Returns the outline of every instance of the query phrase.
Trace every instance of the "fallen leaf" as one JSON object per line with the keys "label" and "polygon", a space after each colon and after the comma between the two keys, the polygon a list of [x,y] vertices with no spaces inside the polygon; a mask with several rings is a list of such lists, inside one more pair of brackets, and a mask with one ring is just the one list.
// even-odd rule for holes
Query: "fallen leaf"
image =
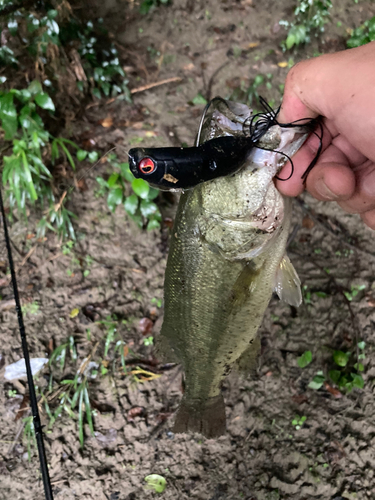
{"label": "fallen leaf", "polygon": [[69,315],[70,318],[74,318],[79,314],[79,310],[78,308],[74,308]]}
{"label": "fallen leaf", "polygon": [[126,344],[123,348],[123,354],[125,358],[129,353],[129,349],[127,345]]}
{"label": "fallen leaf", "polygon": [[146,131],[145,134],[146,137],[155,137],[158,135],[153,131]]}
{"label": "fallen leaf", "polygon": [[332,387],[326,380],[324,383],[324,386],[328,392],[334,396],[337,399],[342,397],[342,393],[337,389]]}
{"label": "fallen leaf", "polygon": [[151,308],[149,313],[151,318],[155,321],[157,319],[158,315],[158,309],[155,307],[153,307]]}
{"label": "fallen leaf", "polygon": [[27,233],[26,239],[29,240],[35,237],[35,234],[33,233],[29,233],[28,235]]}
{"label": "fallen leaf", "polygon": [[84,192],[88,190],[88,187],[86,182],[84,178],[77,180],[77,186],[80,192]]}
{"label": "fallen leaf", "polygon": [[305,216],[302,221],[302,226],[307,229],[312,229],[315,225],[314,221],[308,216]]}
{"label": "fallen leaf", "polygon": [[261,44],[258,42],[252,42],[248,44],[247,47],[249,49],[255,48],[259,46]]}
{"label": "fallen leaf", "polygon": [[17,412],[15,419],[15,421],[18,421],[20,418],[24,417],[29,409],[30,405],[30,401],[28,393],[27,395],[26,393],[23,397],[21,404]]}
{"label": "fallen leaf", "polygon": [[130,409],[127,414],[127,418],[129,422],[130,422],[134,421],[134,418],[139,417],[141,417],[145,416],[146,412],[146,410],[144,407],[140,406],[137,406]]}
{"label": "fallen leaf", "polygon": [[195,65],[192,63],[190,63],[186,65],[181,68],[185,71],[193,71],[195,69]]}
{"label": "fallen leaf", "polygon": [[145,336],[148,335],[152,334],[153,324],[152,320],[146,317],[143,317],[139,322],[138,328],[141,334]]}
{"label": "fallen leaf", "polygon": [[138,130],[142,129],[143,125],[143,122],[141,121],[137,122],[134,122],[131,126],[131,128],[136,129],[134,130]]}
{"label": "fallen leaf", "polygon": [[300,394],[292,396],[292,399],[294,403],[298,404],[298,405],[308,401],[308,399],[306,395],[304,394]]}
{"label": "fallen leaf", "polygon": [[111,127],[113,124],[113,118],[111,117],[107,117],[104,119],[99,121],[99,124],[103,126],[101,127],[107,128]]}
{"label": "fallen leaf", "polygon": [[288,66],[288,62],[286,61],[282,61],[278,63],[278,65],[280,68],[284,68]]}

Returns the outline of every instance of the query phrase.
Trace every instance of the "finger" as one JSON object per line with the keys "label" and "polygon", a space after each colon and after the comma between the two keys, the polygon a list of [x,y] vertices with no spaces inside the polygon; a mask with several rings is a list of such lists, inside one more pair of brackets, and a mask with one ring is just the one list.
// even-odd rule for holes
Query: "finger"
{"label": "finger", "polygon": [[361,214],[375,209],[375,164],[369,160],[368,161],[354,169],[354,173],[356,181],[356,188],[354,193],[348,200],[340,202],[339,205],[346,211],[350,213],[359,213]]}
{"label": "finger", "polygon": [[[315,134],[311,134],[302,147],[292,158],[294,169],[292,177],[286,181],[278,180],[276,182],[276,186],[279,191],[286,196],[296,196],[302,193],[305,188],[302,178],[303,174],[316,156],[320,145],[320,139]],[[326,149],[333,138],[328,127],[323,123],[322,152]],[[290,176],[291,168],[290,162],[287,162],[278,175],[279,179],[286,179]],[[313,172],[316,168],[316,165],[313,170]]]}
{"label": "finger", "polygon": [[364,223],[370,228],[374,230],[375,230],[375,210],[372,210],[365,212],[360,215]]}
{"label": "finger", "polygon": [[318,163],[312,170],[307,178],[306,189],[316,198],[322,201],[340,201],[349,200],[354,194],[356,187],[356,176],[350,166],[349,161],[345,154],[332,143],[321,155]]}

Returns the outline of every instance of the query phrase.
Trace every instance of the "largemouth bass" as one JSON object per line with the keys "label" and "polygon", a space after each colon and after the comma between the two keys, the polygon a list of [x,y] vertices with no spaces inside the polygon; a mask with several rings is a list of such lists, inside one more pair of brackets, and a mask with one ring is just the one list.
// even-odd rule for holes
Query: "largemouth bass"
{"label": "largemouth bass", "polygon": [[[252,148],[240,171],[234,175],[203,183],[181,195],[173,230],[165,277],[165,305],[164,320],[158,342],[158,350],[167,361],[181,363],[185,373],[185,391],[175,420],[174,433],[199,432],[210,438],[225,433],[225,408],[220,385],[235,364],[240,369],[254,368],[259,345],[257,332],[273,291],[290,304],[297,306],[301,303],[300,281],[285,252],[290,222],[290,201],[282,196],[275,187],[273,179],[287,159],[275,152]],[[280,151],[292,157],[307,137],[307,130],[302,127],[288,129],[273,125],[257,144],[264,148]],[[236,121],[214,110],[203,133],[202,140],[238,133],[240,120]]]}

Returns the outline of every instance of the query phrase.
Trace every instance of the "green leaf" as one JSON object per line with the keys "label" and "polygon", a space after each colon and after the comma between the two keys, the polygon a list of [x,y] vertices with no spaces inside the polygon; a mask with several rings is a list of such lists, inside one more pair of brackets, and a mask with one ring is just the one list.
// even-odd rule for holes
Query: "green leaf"
{"label": "green leaf", "polygon": [[122,203],[123,196],[123,192],[122,188],[118,188],[116,189],[112,189],[109,193],[107,198],[107,202],[108,206],[113,213],[116,207],[116,206]]}
{"label": "green leaf", "polygon": [[133,215],[136,213],[138,206],[139,200],[137,196],[138,195],[133,194],[129,196],[128,196],[125,201],[124,203],[124,207],[127,213]]}
{"label": "green leaf", "polygon": [[359,341],[357,345],[358,345],[358,348],[362,350],[365,349],[366,343],[363,341]]}
{"label": "green leaf", "polygon": [[99,155],[97,151],[93,151],[89,153],[88,156],[89,161],[92,163],[96,162],[98,159]]}
{"label": "green leaf", "polygon": [[17,131],[18,126],[17,121],[17,114],[16,109],[13,102],[13,96],[10,92],[0,97],[0,118],[2,122],[2,127],[5,133],[5,139],[9,140],[13,138]]}
{"label": "green leaf", "polygon": [[129,163],[120,163],[121,174],[125,179],[127,181],[131,183],[133,182],[134,178],[133,174],[131,172],[129,167]]}
{"label": "green leaf", "polygon": [[157,493],[163,493],[166,487],[166,480],[164,477],[157,474],[152,474],[144,478],[147,483],[147,485],[146,489],[154,490]]}
{"label": "green leaf", "polygon": [[350,353],[346,353],[342,351],[335,351],[333,355],[333,359],[335,363],[339,366],[344,367],[347,365],[350,355]]}
{"label": "green leaf", "polygon": [[119,174],[117,173],[112,173],[107,182],[108,186],[111,188],[113,188],[116,184],[119,177]]}
{"label": "green leaf", "polygon": [[58,13],[58,11],[54,9],[52,9],[47,12],[47,17],[51,20],[57,17]]}
{"label": "green leaf", "polygon": [[[79,394],[79,412],[78,417],[79,435],[79,439],[81,446],[82,448],[84,444],[84,438],[83,425],[84,427],[83,420],[83,391],[81,390]],[[75,395],[79,393],[77,392],[76,391]]]}
{"label": "green leaf", "polygon": [[199,93],[197,96],[192,99],[192,103],[195,105],[205,105],[207,104],[207,100]]}
{"label": "green leaf", "polygon": [[54,111],[55,111],[55,107],[53,102],[49,95],[43,92],[36,95],[35,96],[35,102],[43,109]]}
{"label": "green leaf", "polygon": [[341,371],[337,370],[330,370],[329,372],[329,376],[331,379],[335,384],[339,384],[339,382],[341,375]]}
{"label": "green leaf", "polygon": [[147,200],[142,200],[140,206],[140,210],[142,215],[146,218],[150,218],[150,217],[158,212],[158,208],[156,204]]}
{"label": "green leaf", "polygon": [[101,99],[101,93],[99,89],[97,88],[93,88],[92,91],[93,96],[97,98],[97,99]]}
{"label": "green leaf", "polygon": [[38,198],[34,185],[28,162],[26,155],[24,151],[23,150],[21,154],[25,177],[26,181],[30,195],[32,199],[33,200],[37,200]]}
{"label": "green leaf", "polygon": [[313,379],[308,385],[308,387],[312,389],[317,390],[321,388],[325,380],[325,379],[324,375],[316,375]]}
{"label": "green leaf", "polygon": [[155,219],[153,219],[149,221],[147,225],[147,230],[159,229],[160,227],[160,223]]}
{"label": "green leaf", "polygon": [[297,362],[299,367],[302,368],[303,368],[310,364],[312,360],[312,352],[310,351],[306,351],[298,358]]}
{"label": "green leaf", "polygon": [[351,375],[353,379],[353,383],[352,381],[354,387],[361,388],[361,390],[364,386],[364,381],[361,375],[353,373]]}
{"label": "green leaf", "polygon": [[83,161],[86,157],[88,154],[88,152],[84,150],[80,149],[79,149],[76,154],[78,161]]}
{"label": "green leaf", "polygon": [[143,199],[147,199],[147,198],[150,188],[147,182],[142,179],[134,179],[132,182],[132,188],[135,194],[139,196],[139,197]]}
{"label": "green leaf", "polygon": [[364,371],[364,365],[361,363],[356,363],[355,365],[354,363],[354,368],[359,371],[362,372]]}
{"label": "green leaf", "polygon": [[150,187],[150,190],[147,199],[149,200],[153,200],[158,197],[160,191],[159,190],[152,187]]}
{"label": "green leaf", "polygon": [[94,437],[94,430],[92,418],[91,407],[87,388],[86,386],[83,390],[84,396],[85,406],[87,419],[91,433]]}
{"label": "green leaf", "polygon": [[289,33],[288,35],[285,43],[286,47],[288,50],[292,48],[296,41],[296,38],[293,33]]}

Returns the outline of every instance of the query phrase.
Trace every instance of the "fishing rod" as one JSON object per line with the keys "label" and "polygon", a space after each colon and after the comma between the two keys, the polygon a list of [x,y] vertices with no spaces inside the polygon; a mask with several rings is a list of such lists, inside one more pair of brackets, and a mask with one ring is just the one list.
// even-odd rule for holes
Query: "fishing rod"
{"label": "fishing rod", "polygon": [[30,358],[22,312],[12,253],[5,212],[3,201],[1,186],[0,187],[0,209],[2,217],[5,241],[11,275],[11,279],[16,307],[23,354],[25,361],[31,408],[33,419],[33,423],[37,445],[45,496],[45,500],[53,500],[52,488],[49,475],[44,443],[43,435],[38,406],[35,388],[30,362]]}

